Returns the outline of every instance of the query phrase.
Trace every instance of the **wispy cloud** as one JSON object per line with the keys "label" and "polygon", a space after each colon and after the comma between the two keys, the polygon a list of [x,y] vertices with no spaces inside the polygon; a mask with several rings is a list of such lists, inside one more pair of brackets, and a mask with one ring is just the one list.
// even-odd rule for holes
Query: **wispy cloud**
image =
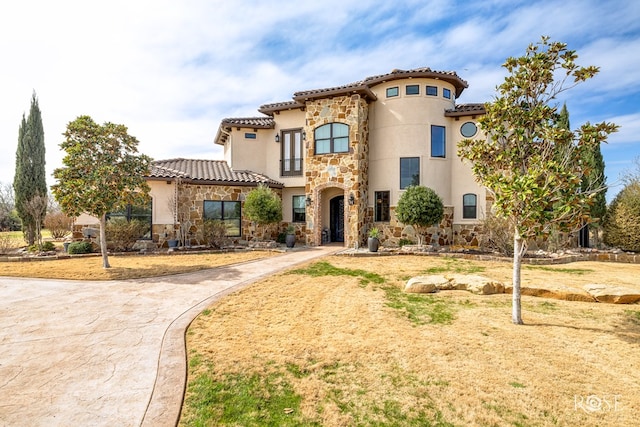
{"label": "wispy cloud", "polygon": [[[183,157],[220,158],[220,150],[212,141],[221,118],[256,115],[259,104],[288,100],[295,91],[340,85],[397,68],[431,67],[440,70],[455,70],[470,85],[458,102],[481,102],[490,100],[506,73],[500,66],[507,56],[521,55],[528,44],[545,34],[567,43],[579,53],[581,62],[601,66],[600,76],[566,95],[573,122],[611,120],[622,125],[621,132],[611,138],[610,148],[623,144],[639,152],[633,143],[638,130],[637,83],[640,79],[640,56],[632,54],[640,49],[640,2],[581,0],[515,0],[456,1],[450,0],[409,0],[400,2],[351,0],[328,0],[321,2],[266,0],[253,1],[165,0],[115,0],[108,2],[26,0],[15,2],[0,15],[0,54],[4,60],[0,72],[0,139],[6,155],[0,158],[0,181],[11,181],[19,120],[28,109],[31,92],[35,89],[40,101],[46,134],[48,170],[59,166],[62,155],[58,149],[66,123],[85,113],[97,120],[124,123],[141,142],[140,150],[156,158]],[[616,149],[606,154],[612,163],[618,161]]]}

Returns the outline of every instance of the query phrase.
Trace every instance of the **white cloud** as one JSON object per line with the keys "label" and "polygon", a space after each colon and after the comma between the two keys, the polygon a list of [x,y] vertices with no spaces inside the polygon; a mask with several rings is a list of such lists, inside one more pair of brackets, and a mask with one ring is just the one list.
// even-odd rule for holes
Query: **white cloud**
{"label": "white cloud", "polygon": [[23,112],[28,112],[31,93],[35,90],[39,98],[46,135],[48,172],[59,165],[62,154],[57,149],[67,123],[82,114],[89,114],[98,122],[110,121],[127,125],[131,134],[141,140],[140,150],[155,158],[186,157],[220,158],[220,151],[212,141],[221,118],[256,115],[260,104],[289,100],[295,91],[340,85],[399,68],[430,67],[437,70],[455,70],[470,85],[458,102],[482,102],[490,100],[506,72],[499,66],[508,55],[522,55],[527,45],[546,33],[561,41],[577,41],[576,48],[584,61],[602,66],[601,75],[585,89],[577,89],[570,105],[573,118],[594,120],[593,108],[599,106],[598,117],[609,116],[624,127],[612,140],[612,145],[632,142],[637,130],[638,106],[628,111],[608,107],[623,103],[626,92],[638,79],[638,47],[638,2],[605,2],[569,0],[564,2],[499,0],[476,2],[442,0],[393,2],[356,0],[328,0],[321,2],[278,1],[136,0],[115,0],[108,2],[24,0],[11,3],[0,17],[0,55],[4,60],[0,72],[0,139],[5,155],[0,157],[0,181],[8,182],[12,179],[19,122]]}

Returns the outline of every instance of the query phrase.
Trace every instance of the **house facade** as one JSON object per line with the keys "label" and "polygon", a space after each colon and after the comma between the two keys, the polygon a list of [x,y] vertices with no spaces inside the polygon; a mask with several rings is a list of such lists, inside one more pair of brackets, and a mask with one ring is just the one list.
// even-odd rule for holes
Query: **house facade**
{"label": "house facade", "polygon": [[296,92],[291,101],[262,105],[258,111],[264,115],[257,117],[223,119],[214,141],[223,147],[225,161],[233,168],[257,171],[282,182],[283,221],[297,228],[309,246],[342,241],[346,247],[357,247],[365,244],[369,228],[376,227],[382,231],[382,244],[398,244],[402,238],[415,241],[414,229],[395,220],[395,207],[404,190],[412,184],[431,187],[444,200],[445,217],[440,225],[429,230],[426,242],[443,245],[477,245],[478,225],[486,212],[487,200],[486,190],[477,184],[468,165],[457,156],[457,143],[465,138],[480,138],[477,120],[484,112],[483,104],[456,105],[456,101],[468,84],[455,73],[421,68],[412,70],[397,70],[344,86]]}
{"label": "house facade", "polygon": [[374,226],[381,231],[383,246],[417,240],[413,228],[397,221],[394,209],[405,189],[413,184],[431,187],[442,199],[445,207],[445,216],[441,223],[428,231],[425,242],[442,245],[478,245],[479,223],[487,210],[487,191],[474,180],[470,166],[457,156],[457,145],[464,138],[482,138],[476,120],[485,113],[483,104],[455,104],[467,85],[456,73],[420,68],[411,70],[396,70],[342,86],[296,92],[290,101],[261,105],[258,109],[260,116],[222,119],[213,142],[223,148],[224,160],[202,160],[178,159],[156,161],[148,179],[151,188],[152,204],[149,209],[150,237],[160,243],[174,235],[177,228],[184,227],[192,240],[201,240],[205,218],[221,220],[227,224],[230,238],[242,242],[258,237],[252,223],[242,216],[244,196],[259,184],[270,186],[283,198],[283,222],[268,231],[273,239],[289,225],[293,225],[299,242],[314,246],[338,241],[347,247],[365,246],[369,230]]}

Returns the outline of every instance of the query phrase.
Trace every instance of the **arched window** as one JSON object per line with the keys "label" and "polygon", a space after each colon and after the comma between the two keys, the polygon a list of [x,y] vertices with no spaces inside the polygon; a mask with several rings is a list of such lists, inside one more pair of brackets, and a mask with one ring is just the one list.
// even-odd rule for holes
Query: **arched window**
{"label": "arched window", "polygon": [[339,153],[348,152],[349,150],[349,126],[342,123],[329,123],[316,128],[314,132],[315,148],[315,154]]}
{"label": "arched window", "polygon": [[464,195],[463,196],[463,219],[473,219],[477,218],[477,195],[469,193]]}

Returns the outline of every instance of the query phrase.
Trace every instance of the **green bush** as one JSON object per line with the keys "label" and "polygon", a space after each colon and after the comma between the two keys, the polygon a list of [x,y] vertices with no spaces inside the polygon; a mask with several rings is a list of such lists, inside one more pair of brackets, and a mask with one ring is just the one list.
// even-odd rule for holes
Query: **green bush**
{"label": "green bush", "polygon": [[56,249],[54,244],[50,241],[46,241],[42,243],[42,246],[41,250],[38,244],[35,244],[28,247],[28,251],[31,252],[48,251],[53,251]]}
{"label": "green bush", "polygon": [[86,242],[82,241],[84,242],[73,242],[69,244],[68,249],[68,253],[71,254],[82,254],[91,253],[93,248],[92,249],[92,245],[90,242]]}
{"label": "green bush", "polygon": [[627,251],[640,252],[640,182],[634,181],[624,187],[612,202],[605,217],[603,230],[604,232],[604,241],[607,245]]}
{"label": "green bush", "polygon": [[124,218],[112,218],[107,223],[105,231],[106,233],[107,247],[116,251],[128,251],[132,250],[134,245],[138,239],[142,238],[148,230],[148,224],[139,220],[135,220],[128,221]]}
{"label": "green bush", "polygon": [[411,225],[415,228],[418,239],[418,244],[422,246],[422,236],[426,228],[433,226],[438,226],[444,215],[444,208],[442,200],[435,191],[430,188],[422,186],[409,186],[403,193],[398,202],[396,209],[396,214],[398,221],[404,224]]}

